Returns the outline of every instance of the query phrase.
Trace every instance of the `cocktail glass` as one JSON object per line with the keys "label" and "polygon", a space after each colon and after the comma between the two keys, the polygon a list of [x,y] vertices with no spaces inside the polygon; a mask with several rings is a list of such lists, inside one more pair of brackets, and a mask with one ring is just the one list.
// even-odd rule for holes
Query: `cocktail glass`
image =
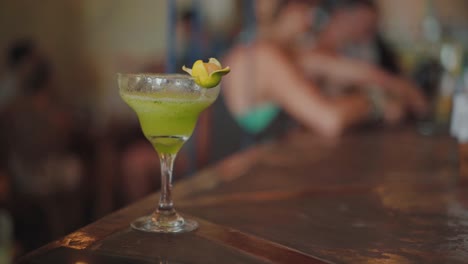
{"label": "cocktail glass", "polygon": [[195,127],[199,114],[216,100],[219,93],[219,86],[208,89],[198,86],[191,76],[178,74],[118,74],[119,91],[122,98],[137,114],[144,135],[152,144],[159,156],[161,165],[161,187],[159,203],[157,209],[150,215],[135,220],[131,225],[134,229],[148,232],[169,233],[189,232],[197,228],[198,224],[193,220],[183,218],[174,209],[171,193],[172,189],[172,180],[173,164],[179,150],[191,135]]}

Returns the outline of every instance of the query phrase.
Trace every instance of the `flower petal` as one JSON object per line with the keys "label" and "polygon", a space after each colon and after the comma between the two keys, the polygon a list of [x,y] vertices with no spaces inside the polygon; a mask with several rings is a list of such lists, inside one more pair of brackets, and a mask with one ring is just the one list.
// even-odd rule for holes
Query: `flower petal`
{"label": "flower petal", "polygon": [[192,69],[192,73],[191,75],[196,78],[199,77],[199,78],[204,77],[208,77],[208,72],[204,65],[203,61],[201,60],[197,60],[193,65]]}
{"label": "flower petal", "polygon": [[192,69],[188,68],[184,65],[183,64],[182,70],[186,72],[191,75],[192,75]]}
{"label": "flower petal", "polygon": [[222,76],[230,72],[230,68],[228,67],[222,69],[220,62],[214,58],[210,58],[206,64],[201,60],[197,60],[193,65],[192,70],[184,66],[182,68],[185,72],[189,73],[194,79],[195,83],[202,87],[207,88],[211,88],[215,87],[220,83]]}
{"label": "flower petal", "polygon": [[220,62],[215,58],[210,58],[208,62],[209,63],[215,64],[215,65],[219,66],[220,69],[222,67]]}
{"label": "flower petal", "polygon": [[210,73],[210,78],[212,75],[219,74],[221,76],[223,76],[229,73],[230,71],[230,67],[228,67],[230,66],[226,67],[223,69],[221,69],[214,71]]}

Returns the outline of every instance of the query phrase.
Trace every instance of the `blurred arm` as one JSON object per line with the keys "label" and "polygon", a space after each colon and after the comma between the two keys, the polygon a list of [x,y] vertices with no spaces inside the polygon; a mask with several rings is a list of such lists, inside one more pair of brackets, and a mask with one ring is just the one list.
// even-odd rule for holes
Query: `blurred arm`
{"label": "blurred arm", "polygon": [[357,60],[333,56],[317,52],[308,52],[303,56],[299,56],[301,66],[307,75],[315,77],[320,75],[341,83],[357,85],[363,87],[378,86],[390,93],[398,96],[400,100],[403,100],[405,104],[409,109],[417,114],[423,114],[427,108],[427,104],[425,99],[416,85],[410,81],[386,72],[371,64]]}
{"label": "blurred arm", "polygon": [[[235,114],[240,114],[244,113],[258,102],[248,102],[247,98],[252,97],[261,98],[266,101],[271,101],[276,103],[280,106],[294,118],[307,127],[318,132],[324,136],[334,137],[340,135],[345,128],[365,120],[369,117],[370,105],[367,99],[362,96],[352,96],[333,101],[328,100],[321,95],[316,86],[307,81],[302,74],[290,61],[286,56],[270,45],[266,44],[258,44],[251,52],[237,51],[230,56],[227,64],[231,66],[232,73],[225,78],[226,89],[224,90],[229,109]],[[249,87],[256,87],[256,91],[249,90]]]}

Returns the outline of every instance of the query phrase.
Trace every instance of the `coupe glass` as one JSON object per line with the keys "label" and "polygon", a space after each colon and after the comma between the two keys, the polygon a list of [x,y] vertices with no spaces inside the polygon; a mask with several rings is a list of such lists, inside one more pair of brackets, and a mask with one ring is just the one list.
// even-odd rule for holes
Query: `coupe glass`
{"label": "coupe glass", "polygon": [[159,156],[161,165],[161,187],[159,203],[155,211],[150,215],[135,220],[131,225],[134,229],[148,232],[169,233],[189,232],[197,228],[198,224],[192,220],[181,217],[174,209],[171,193],[172,189],[172,174],[174,161],[179,150],[191,135],[195,127],[199,114],[216,100],[219,93],[219,86],[208,89],[198,86],[190,75],[170,74],[118,74],[119,91],[122,98],[137,114],[144,135],[151,143]]}

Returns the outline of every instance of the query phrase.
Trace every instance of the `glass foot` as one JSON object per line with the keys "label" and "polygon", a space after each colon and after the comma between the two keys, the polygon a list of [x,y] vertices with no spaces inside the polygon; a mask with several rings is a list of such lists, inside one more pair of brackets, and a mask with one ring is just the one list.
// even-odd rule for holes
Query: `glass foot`
{"label": "glass foot", "polygon": [[158,221],[154,216],[150,215],[150,216],[141,217],[137,219],[131,223],[131,227],[134,229],[145,232],[162,233],[183,233],[192,231],[198,228],[198,224],[196,221],[189,219],[185,219],[179,216],[179,220],[178,218],[177,221],[168,222],[170,223]]}

